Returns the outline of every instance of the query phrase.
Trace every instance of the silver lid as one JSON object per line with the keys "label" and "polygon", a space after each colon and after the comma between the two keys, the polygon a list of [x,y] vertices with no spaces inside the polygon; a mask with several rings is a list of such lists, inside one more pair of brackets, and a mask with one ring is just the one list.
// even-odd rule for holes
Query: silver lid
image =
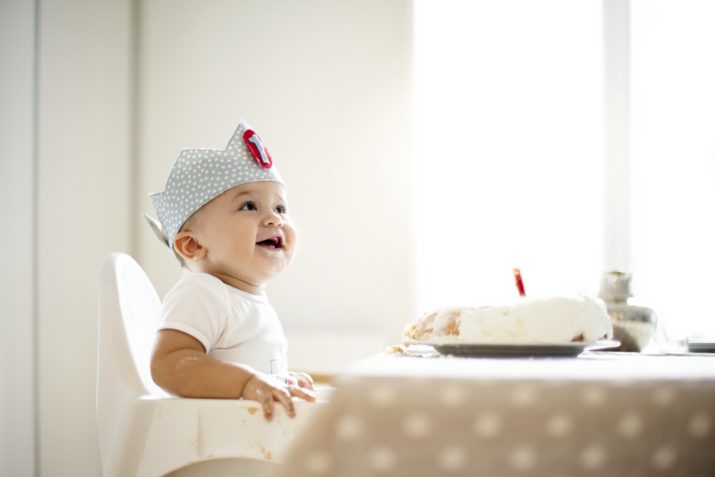
{"label": "silver lid", "polygon": [[599,295],[605,302],[626,302],[632,295],[630,288],[630,285],[632,274],[630,273],[619,271],[608,271],[603,274],[601,281],[601,285]]}

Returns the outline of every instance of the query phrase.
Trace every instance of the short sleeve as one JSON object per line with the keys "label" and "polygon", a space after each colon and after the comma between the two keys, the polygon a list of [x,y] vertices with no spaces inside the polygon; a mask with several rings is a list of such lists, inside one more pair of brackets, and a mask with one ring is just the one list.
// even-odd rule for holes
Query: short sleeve
{"label": "short sleeve", "polygon": [[230,308],[230,297],[224,284],[217,278],[205,273],[193,273],[183,279],[167,293],[163,301],[159,329],[173,329],[186,333],[195,338],[203,345],[207,354],[218,341],[223,331]]}

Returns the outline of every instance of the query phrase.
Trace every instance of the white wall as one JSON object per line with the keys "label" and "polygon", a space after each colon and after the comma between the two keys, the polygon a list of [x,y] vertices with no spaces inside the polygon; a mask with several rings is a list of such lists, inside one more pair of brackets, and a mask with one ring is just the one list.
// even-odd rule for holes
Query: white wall
{"label": "white wall", "polygon": [[[139,200],[142,210],[155,214],[146,193],[162,190],[171,165],[182,147],[223,148],[241,116],[250,122],[264,139],[289,187],[289,208],[299,230],[300,244],[296,260],[290,270],[267,290],[288,331],[291,365],[317,371],[333,371],[350,358],[381,351],[386,343],[397,341],[404,322],[412,316],[411,253],[409,214],[409,138],[408,134],[411,15],[409,0],[336,2],[329,0],[292,1],[230,0],[199,3],[190,1],[158,0],[142,3],[140,82],[140,165]],[[180,272],[173,258],[144,224],[140,224],[139,260],[162,294],[175,282]]]}
{"label": "white wall", "polygon": [[130,200],[129,178],[131,29],[130,0],[49,0],[40,2],[39,57],[38,198],[38,325],[37,334],[39,369],[39,470],[41,475],[74,477],[100,475],[95,413],[95,395],[98,270],[103,259],[111,250],[127,250],[131,231],[127,213]]}
{"label": "white wall", "polygon": [[[211,2],[163,1],[139,2],[138,17],[133,17],[134,0],[42,0],[35,3],[7,0],[0,3],[0,58],[2,62],[0,191],[6,271],[1,277],[0,392],[0,475],[94,476],[100,474],[95,415],[95,391],[98,267],[109,251],[122,250],[136,254],[163,293],[179,275],[177,265],[141,222],[139,211],[152,211],[144,194],[162,188],[169,167],[181,147],[223,147],[240,116],[250,120],[265,139],[290,187],[291,206],[302,237],[299,256],[291,270],[271,287],[270,294],[288,328],[294,365],[321,371],[337,369],[346,359],[362,356],[395,339],[403,322],[411,315],[410,254],[408,214],[409,180],[404,172],[408,159],[410,1],[395,1]],[[134,96],[134,43],[138,41],[139,87]],[[138,148],[140,168],[132,154]]]}
{"label": "white wall", "polygon": [[34,441],[35,435],[33,379],[34,358],[33,347],[33,218],[34,198],[33,143],[34,77],[34,36],[35,7],[33,3],[21,0],[3,0],[0,4],[0,63],[2,70],[0,77],[0,204],[0,221],[2,228],[0,247],[3,251],[4,272],[0,276],[0,476],[34,475]]}

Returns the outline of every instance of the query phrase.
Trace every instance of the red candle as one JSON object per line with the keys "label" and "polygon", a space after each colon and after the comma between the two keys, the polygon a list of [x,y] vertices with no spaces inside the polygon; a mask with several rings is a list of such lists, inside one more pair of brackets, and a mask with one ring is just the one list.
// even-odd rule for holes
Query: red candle
{"label": "red candle", "polygon": [[513,270],[516,286],[521,297],[525,296],[525,291],[521,275],[520,269],[516,268],[513,269]]}

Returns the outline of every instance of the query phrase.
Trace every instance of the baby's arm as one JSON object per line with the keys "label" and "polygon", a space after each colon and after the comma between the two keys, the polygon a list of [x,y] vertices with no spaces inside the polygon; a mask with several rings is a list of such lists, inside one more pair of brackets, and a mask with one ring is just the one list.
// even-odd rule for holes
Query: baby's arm
{"label": "baby's arm", "polygon": [[168,392],[184,397],[195,398],[243,398],[261,402],[267,420],[271,418],[275,400],[284,406],[290,417],[294,417],[295,410],[291,397],[295,396],[311,401],[315,400],[315,394],[309,390],[255,370],[248,366],[219,361],[208,356],[200,342],[188,334],[173,329],[165,329],[158,332],[151,360],[152,377],[157,384]]}

